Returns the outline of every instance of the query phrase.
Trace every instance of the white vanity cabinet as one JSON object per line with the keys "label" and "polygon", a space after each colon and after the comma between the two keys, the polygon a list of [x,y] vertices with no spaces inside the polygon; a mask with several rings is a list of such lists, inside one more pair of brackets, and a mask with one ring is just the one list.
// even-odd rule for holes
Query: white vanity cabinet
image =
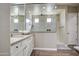
{"label": "white vanity cabinet", "polygon": [[[29,56],[32,52],[34,45],[33,37],[29,37],[29,38],[25,40],[21,43],[23,43],[23,45],[25,45],[23,52],[24,52],[24,56]],[[26,42],[27,42],[27,43],[26,44]]]}
{"label": "white vanity cabinet", "polygon": [[28,46],[27,50],[28,49],[27,53],[28,57],[32,52],[34,46],[33,43],[34,45],[33,38],[32,37],[28,38],[30,39],[28,42]]}
{"label": "white vanity cabinet", "polygon": [[19,53],[22,48],[21,44],[23,43],[21,42],[17,42],[17,43],[11,46],[11,55],[17,55],[17,53]]}
{"label": "white vanity cabinet", "polygon": [[34,45],[33,37],[31,36],[24,38],[23,40],[19,41],[16,43],[12,45],[11,46],[11,56],[30,56],[32,52]]}

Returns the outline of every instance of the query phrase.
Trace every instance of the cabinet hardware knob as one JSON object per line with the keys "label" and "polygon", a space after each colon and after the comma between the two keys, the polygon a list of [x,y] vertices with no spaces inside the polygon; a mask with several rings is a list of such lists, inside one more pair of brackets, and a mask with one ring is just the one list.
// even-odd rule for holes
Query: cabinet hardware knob
{"label": "cabinet hardware knob", "polygon": [[18,46],[15,47],[18,48]]}

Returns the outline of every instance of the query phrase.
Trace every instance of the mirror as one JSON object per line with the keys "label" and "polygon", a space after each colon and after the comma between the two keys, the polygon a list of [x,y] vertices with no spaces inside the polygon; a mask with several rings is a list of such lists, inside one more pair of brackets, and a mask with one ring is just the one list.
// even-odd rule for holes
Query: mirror
{"label": "mirror", "polygon": [[24,31],[25,29],[25,12],[24,5],[13,5],[11,6],[11,10],[10,19],[11,17],[10,26],[10,30],[11,32],[20,31]]}

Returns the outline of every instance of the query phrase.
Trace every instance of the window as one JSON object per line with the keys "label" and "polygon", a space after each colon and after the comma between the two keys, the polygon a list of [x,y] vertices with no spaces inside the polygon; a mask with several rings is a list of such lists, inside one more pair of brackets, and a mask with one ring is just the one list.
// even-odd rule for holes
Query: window
{"label": "window", "polygon": [[35,18],[35,23],[39,23],[39,18]]}
{"label": "window", "polygon": [[31,21],[28,19],[26,19],[26,23],[29,23]]}
{"label": "window", "polygon": [[47,23],[50,23],[51,22],[51,18],[47,18]]}
{"label": "window", "polygon": [[18,23],[18,19],[14,19],[14,23]]}
{"label": "window", "polygon": [[32,20],[33,24],[32,22],[33,25],[31,31],[34,32],[54,32],[55,34],[56,30],[56,20],[58,19],[57,16],[58,15],[42,15],[44,16],[38,15],[34,15],[32,16]]}

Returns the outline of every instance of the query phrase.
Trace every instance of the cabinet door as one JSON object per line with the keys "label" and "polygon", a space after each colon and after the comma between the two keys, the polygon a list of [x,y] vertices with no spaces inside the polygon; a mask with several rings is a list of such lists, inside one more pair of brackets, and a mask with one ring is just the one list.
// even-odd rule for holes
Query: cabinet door
{"label": "cabinet door", "polygon": [[24,53],[23,51],[24,56],[30,56],[33,49],[34,44],[33,43],[33,39],[34,38],[30,37],[28,38],[25,40],[24,40],[23,44],[27,45],[26,46],[24,49]]}
{"label": "cabinet door", "polygon": [[23,56],[23,50],[22,50],[15,55],[16,56]]}
{"label": "cabinet door", "polygon": [[27,56],[28,50],[28,48],[26,46],[23,51],[23,55],[26,56]]}
{"label": "cabinet door", "polygon": [[23,41],[22,42],[22,46],[25,46],[23,50],[23,55],[26,56],[28,55],[29,47],[29,40],[31,39],[27,38]]}
{"label": "cabinet door", "polygon": [[28,55],[31,55],[33,49],[34,43],[33,42],[33,38],[32,37],[28,38],[30,39],[29,42],[28,53]]}
{"label": "cabinet door", "polygon": [[17,52],[18,54],[18,52],[21,47],[21,43],[16,43],[18,44],[13,44],[15,45],[11,46],[11,55],[15,55]]}

